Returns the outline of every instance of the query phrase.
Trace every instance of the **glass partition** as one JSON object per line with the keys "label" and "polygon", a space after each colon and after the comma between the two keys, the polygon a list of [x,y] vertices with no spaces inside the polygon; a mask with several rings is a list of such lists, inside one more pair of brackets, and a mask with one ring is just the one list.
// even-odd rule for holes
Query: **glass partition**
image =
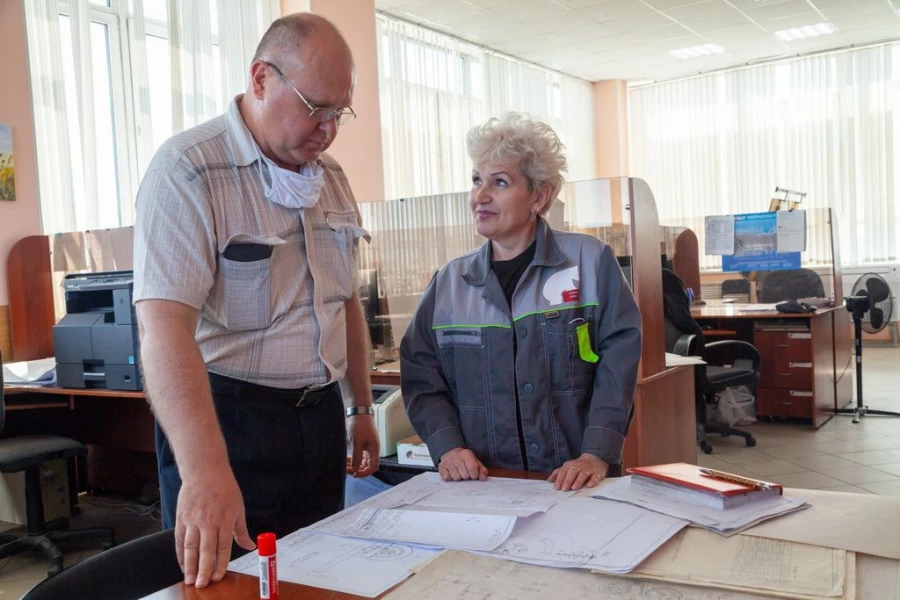
{"label": "glass partition", "polygon": [[[375,364],[384,369],[394,369],[400,342],[423,293],[435,273],[447,262],[481,247],[487,241],[477,234],[469,205],[469,193],[456,193],[360,204],[363,225],[373,237],[370,244],[362,243],[360,247],[360,293],[373,344]],[[612,247],[627,278],[631,282],[631,252],[628,179],[579,180],[567,184],[546,217],[554,229],[584,233],[598,237]]]}

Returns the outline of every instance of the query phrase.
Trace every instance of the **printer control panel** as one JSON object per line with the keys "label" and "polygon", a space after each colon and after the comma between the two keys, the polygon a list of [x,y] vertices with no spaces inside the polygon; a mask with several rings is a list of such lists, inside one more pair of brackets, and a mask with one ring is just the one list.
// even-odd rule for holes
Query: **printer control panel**
{"label": "printer control panel", "polygon": [[67,275],[63,283],[64,290],[67,292],[80,291],[95,291],[117,289],[128,287],[133,285],[133,273],[130,271],[118,271],[116,272],[106,272],[83,274],[75,274]]}

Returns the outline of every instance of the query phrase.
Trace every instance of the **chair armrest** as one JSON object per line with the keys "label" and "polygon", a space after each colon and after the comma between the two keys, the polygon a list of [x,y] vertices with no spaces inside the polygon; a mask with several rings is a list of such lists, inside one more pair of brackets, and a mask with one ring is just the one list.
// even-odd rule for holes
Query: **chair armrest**
{"label": "chair armrest", "polygon": [[673,351],[673,353],[680,356],[691,356],[697,354],[697,336],[693,334],[684,334],[677,339]]}
{"label": "chair armrest", "polygon": [[719,365],[728,363],[733,364],[738,360],[749,361],[754,372],[758,372],[761,361],[760,353],[752,344],[738,340],[723,340],[710,343],[705,345],[704,358],[708,364]]}

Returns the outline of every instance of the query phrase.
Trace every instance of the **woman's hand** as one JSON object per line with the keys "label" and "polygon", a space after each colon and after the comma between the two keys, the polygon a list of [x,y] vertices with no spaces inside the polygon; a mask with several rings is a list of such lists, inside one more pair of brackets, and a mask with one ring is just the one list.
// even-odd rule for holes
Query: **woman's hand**
{"label": "woman's hand", "polygon": [[479,480],[486,480],[488,472],[486,467],[479,461],[471,450],[459,447],[451,450],[442,455],[438,465],[439,474],[444,481]]}
{"label": "woman's hand", "polygon": [[593,454],[583,453],[579,458],[567,461],[561,466],[552,472],[547,481],[554,483],[555,489],[563,491],[578,490],[585,486],[589,488],[595,487],[606,477],[609,465]]}

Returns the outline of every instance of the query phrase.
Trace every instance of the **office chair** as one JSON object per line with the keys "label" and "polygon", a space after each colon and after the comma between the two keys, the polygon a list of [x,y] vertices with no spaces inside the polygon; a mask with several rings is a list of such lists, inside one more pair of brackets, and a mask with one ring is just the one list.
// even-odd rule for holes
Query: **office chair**
{"label": "office chair", "polygon": [[690,313],[690,304],[682,282],[674,272],[663,268],[663,286],[666,344],[667,351],[684,356],[699,356],[708,364],[695,366],[695,407],[697,418],[697,444],[706,455],[713,451],[705,437],[707,433],[717,433],[725,436],[736,435],[744,438],[748,447],[756,446],[756,440],[750,433],[723,423],[710,423],[707,418],[707,405],[716,404],[716,393],[730,387],[744,385],[753,386],[758,378],[760,355],[757,349],[749,343],[737,340],[725,340],[706,344],[700,327]]}
{"label": "office chair", "polygon": [[[72,539],[102,539],[102,548],[107,549],[115,545],[114,532],[108,528],[98,528],[63,530],[47,530],[40,481],[40,468],[43,463],[59,459],[71,460],[78,456],[85,456],[88,452],[84,445],[72,439],[54,435],[25,435],[0,439],[0,472],[7,473],[25,472],[25,492],[27,531],[25,535],[5,534],[0,536],[0,560],[30,550],[40,550],[49,560],[48,577],[52,577],[63,570],[63,555],[53,542]],[[5,405],[2,370],[0,368],[0,433],[5,422]]]}
{"label": "office chair", "polygon": [[802,268],[801,269],[772,271],[768,273],[761,287],[758,291],[758,300],[762,303],[776,303],[784,300],[804,298],[825,298],[824,286],[820,277],[814,270]]}
{"label": "office chair", "polygon": [[59,598],[102,598],[106,600],[128,600],[149,595],[182,581],[184,576],[179,566],[175,552],[174,531],[170,529],[136,539],[86,559],[64,570],[56,576],[45,580],[23,596],[22,600],[55,600]]}
{"label": "office chair", "polygon": [[721,295],[724,297],[732,295],[749,295],[750,291],[750,284],[749,280],[741,278],[742,279],[730,279],[726,280],[721,283]]}

